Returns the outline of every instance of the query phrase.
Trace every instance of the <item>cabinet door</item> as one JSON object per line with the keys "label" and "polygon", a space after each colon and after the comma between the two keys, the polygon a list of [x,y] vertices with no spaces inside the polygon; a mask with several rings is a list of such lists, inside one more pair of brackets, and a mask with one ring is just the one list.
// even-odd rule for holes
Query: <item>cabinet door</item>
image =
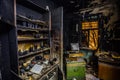
{"label": "cabinet door", "polygon": [[52,32],[51,35],[52,33],[51,44],[52,50],[51,51],[53,56],[51,57],[55,58],[56,57],[60,63],[61,70],[63,67],[63,7],[59,7],[61,8],[58,8],[52,11],[51,14],[51,28]]}
{"label": "cabinet door", "polygon": [[0,0],[0,17],[2,20],[3,21],[9,24],[14,25],[15,24],[15,20],[14,22],[15,19],[15,15],[14,17],[15,13],[15,8],[14,10],[15,7],[14,2],[15,4],[15,0]]}

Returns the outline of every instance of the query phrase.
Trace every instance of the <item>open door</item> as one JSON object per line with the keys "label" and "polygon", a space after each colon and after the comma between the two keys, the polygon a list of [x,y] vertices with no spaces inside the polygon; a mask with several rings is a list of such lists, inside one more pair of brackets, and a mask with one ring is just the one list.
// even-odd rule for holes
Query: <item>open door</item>
{"label": "open door", "polygon": [[51,34],[52,36],[51,40],[51,44],[52,50],[51,49],[52,56],[53,58],[57,58],[60,64],[61,71],[62,69],[63,71],[63,7],[59,7],[61,8],[58,8],[52,11],[51,14],[51,32],[52,30]]}

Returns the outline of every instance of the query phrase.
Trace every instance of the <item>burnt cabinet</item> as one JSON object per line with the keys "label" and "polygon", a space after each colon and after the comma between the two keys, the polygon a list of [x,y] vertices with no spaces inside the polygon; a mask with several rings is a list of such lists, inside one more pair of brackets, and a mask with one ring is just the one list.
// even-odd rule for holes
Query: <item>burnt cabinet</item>
{"label": "burnt cabinet", "polygon": [[[18,63],[17,59],[18,59],[16,54],[17,52],[16,34],[15,19],[15,0],[0,0],[0,71],[1,75],[0,75],[2,79],[0,80],[10,80],[8,79],[14,80],[12,79],[13,77],[11,76],[18,73],[18,69],[16,69],[18,66],[17,67]],[[14,72],[14,74],[11,73]],[[7,78],[6,76],[7,74]]]}
{"label": "burnt cabinet", "polygon": [[14,2],[15,4],[15,0],[0,0],[0,19],[8,24],[13,25],[14,27],[15,22],[15,18],[14,14],[15,12],[15,8],[14,10],[15,7]]}

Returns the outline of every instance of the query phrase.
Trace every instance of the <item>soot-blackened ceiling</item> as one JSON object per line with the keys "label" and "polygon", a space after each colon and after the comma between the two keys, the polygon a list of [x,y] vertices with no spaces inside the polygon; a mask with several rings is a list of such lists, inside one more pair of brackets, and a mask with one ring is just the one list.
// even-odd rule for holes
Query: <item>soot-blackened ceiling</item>
{"label": "soot-blackened ceiling", "polygon": [[65,10],[67,10],[69,12],[77,12],[79,9],[87,7],[88,3],[89,5],[90,0],[51,0],[56,4],[58,5],[56,6],[63,6]]}
{"label": "soot-blackened ceiling", "polygon": [[[80,9],[86,8],[93,7],[104,4],[106,2],[113,2],[113,0],[51,0],[58,6],[63,6],[65,11],[69,12],[73,13],[71,12],[76,13],[80,11]],[[114,2],[117,1],[119,0],[114,0]]]}

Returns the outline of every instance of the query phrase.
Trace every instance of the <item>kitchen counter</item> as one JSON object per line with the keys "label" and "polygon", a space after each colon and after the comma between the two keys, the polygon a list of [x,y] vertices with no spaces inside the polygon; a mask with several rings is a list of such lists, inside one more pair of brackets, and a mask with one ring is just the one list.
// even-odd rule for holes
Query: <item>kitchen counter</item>
{"label": "kitchen counter", "polygon": [[99,62],[111,65],[116,66],[120,66],[120,60],[108,59],[101,58],[100,60],[99,58]]}
{"label": "kitchen counter", "polygon": [[98,63],[99,66],[98,77],[103,80],[119,80],[120,78],[120,74],[119,76],[120,70],[120,65],[119,67],[120,63],[118,60],[118,62],[116,61],[107,60],[103,59],[99,59],[99,65]]}

